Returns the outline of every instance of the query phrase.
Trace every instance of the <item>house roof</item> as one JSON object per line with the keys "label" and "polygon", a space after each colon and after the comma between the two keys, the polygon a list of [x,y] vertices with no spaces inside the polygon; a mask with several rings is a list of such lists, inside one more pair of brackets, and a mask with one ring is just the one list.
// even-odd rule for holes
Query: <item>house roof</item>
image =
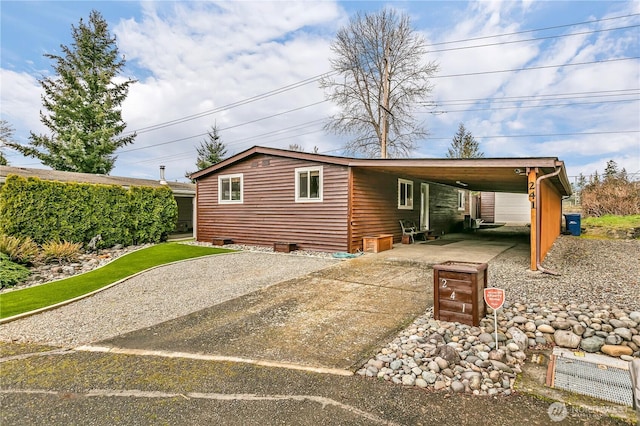
{"label": "house roof", "polygon": [[561,195],[569,196],[572,192],[563,162],[556,157],[447,159],[369,159],[340,157],[255,146],[247,150],[191,175],[191,178],[198,180],[211,174],[217,173],[238,162],[260,154],[269,156],[291,158],[320,163],[339,165],[384,173],[392,173],[420,180],[428,181],[476,191],[485,191],[519,193],[528,193],[526,171],[530,169],[538,169],[538,176],[550,173],[560,168],[561,173],[549,179]]}
{"label": "house roof", "polygon": [[[28,168],[5,166],[0,166],[0,184],[3,184],[9,175],[16,175],[27,178],[30,177],[35,177],[46,180],[65,182],[71,182],[95,184],[116,185],[125,187],[136,186],[158,187],[165,186],[158,180],[131,178],[106,175],[49,170],[32,168]],[[173,191],[175,195],[195,196],[195,185],[190,183],[170,182],[166,182],[166,185]]]}

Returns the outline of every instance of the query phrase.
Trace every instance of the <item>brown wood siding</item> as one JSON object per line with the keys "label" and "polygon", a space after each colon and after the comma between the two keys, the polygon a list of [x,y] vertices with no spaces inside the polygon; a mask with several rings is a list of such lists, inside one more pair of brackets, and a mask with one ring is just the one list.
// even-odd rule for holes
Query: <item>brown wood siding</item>
{"label": "brown wood siding", "polygon": [[[214,237],[229,237],[234,243],[269,246],[276,242],[296,243],[300,249],[330,251],[346,251],[348,247],[347,241],[348,193],[348,168],[344,166],[317,163],[301,160],[260,154],[234,164],[218,173],[207,176],[197,181],[198,188],[197,233],[199,241],[210,241]],[[323,166],[323,202],[295,203],[295,167]],[[243,173],[243,204],[218,204],[218,176]]]}
{"label": "brown wood siding", "polygon": [[[408,177],[391,174],[366,171],[355,168],[352,172],[350,252],[362,249],[362,237],[386,234],[392,234],[395,242],[399,242],[402,235],[399,220],[404,219],[412,220],[418,224],[420,220],[420,185],[422,181],[412,179]],[[460,226],[464,218],[464,211],[457,211],[457,189],[444,185],[429,183],[430,227],[437,234],[448,233]],[[398,209],[398,177],[413,181],[413,210]]]}
{"label": "brown wood siding", "polygon": [[464,220],[464,216],[467,209],[463,210],[458,210],[458,188],[456,188],[441,184],[429,183],[430,189],[430,227],[436,235],[440,235],[462,230],[462,225]]}
{"label": "brown wood siding", "polygon": [[491,223],[495,222],[495,192],[482,192],[481,195],[480,213],[480,217],[484,222]]}
{"label": "brown wood siding", "polygon": [[548,179],[541,182],[540,192],[541,211],[542,215],[541,232],[540,259],[542,262],[551,248],[561,231],[562,213],[562,198]]}

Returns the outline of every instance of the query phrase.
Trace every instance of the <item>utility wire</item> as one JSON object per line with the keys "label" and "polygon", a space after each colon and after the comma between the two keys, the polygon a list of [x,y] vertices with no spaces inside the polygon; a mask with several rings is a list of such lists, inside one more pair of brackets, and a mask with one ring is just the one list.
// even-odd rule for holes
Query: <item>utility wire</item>
{"label": "utility wire", "polygon": [[430,50],[429,53],[453,51],[485,47],[489,47],[501,45],[521,43],[559,38],[570,37],[581,35],[585,35],[603,32],[634,28],[640,27],[640,25],[633,25],[629,26],[596,30],[566,34],[557,35],[532,38],[529,39],[515,40],[500,42],[477,45],[465,46],[441,49],[434,50]]}
{"label": "utility wire", "polygon": [[[163,122],[153,125],[125,132],[124,135],[136,133],[139,134],[149,132],[196,119],[261,100],[310,84],[317,81],[321,78],[337,74],[337,71],[329,71],[267,92],[219,107],[194,114]],[[514,35],[567,27],[590,24],[607,21],[628,18],[640,15],[640,14],[630,14],[627,15],[562,25],[502,34],[457,40],[437,43],[433,43],[427,46],[435,46],[455,43],[459,43]],[[565,35],[560,35],[556,37],[561,37]]]}
{"label": "utility wire", "polygon": [[433,43],[427,46],[434,46],[458,43],[481,40],[493,38],[536,32],[569,27],[573,26],[584,25],[619,19],[629,18],[640,15],[639,13],[600,19],[560,25],[529,30],[525,30],[509,33],[471,38],[460,40]]}

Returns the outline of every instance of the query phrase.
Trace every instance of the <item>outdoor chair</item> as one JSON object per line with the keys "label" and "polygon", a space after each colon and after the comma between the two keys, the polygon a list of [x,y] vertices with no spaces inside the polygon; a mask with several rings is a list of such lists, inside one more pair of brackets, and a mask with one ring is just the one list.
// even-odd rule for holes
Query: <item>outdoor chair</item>
{"label": "outdoor chair", "polygon": [[429,231],[428,230],[420,231],[414,222],[410,220],[399,220],[403,235],[408,235],[411,243],[415,243],[415,236],[422,236],[422,240],[426,240],[426,236]]}

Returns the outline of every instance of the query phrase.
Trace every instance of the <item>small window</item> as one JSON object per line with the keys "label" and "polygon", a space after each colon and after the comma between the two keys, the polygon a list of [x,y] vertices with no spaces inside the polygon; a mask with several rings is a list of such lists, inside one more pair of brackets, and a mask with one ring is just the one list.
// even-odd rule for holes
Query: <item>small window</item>
{"label": "small window", "polygon": [[308,167],[306,168],[295,168],[295,202],[320,202],[323,198],[323,167]]}
{"label": "small window", "polygon": [[398,179],[398,209],[402,209],[413,210],[413,181],[402,179]]}
{"label": "small window", "polygon": [[223,204],[228,203],[243,203],[243,174],[236,174],[232,175],[219,176],[218,180],[219,184],[219,203]]}
{"label": "small window", "polygon": [[465,210],[465,205],[466,195],[464,190],[458,190],[458,210],[462,211]]}

